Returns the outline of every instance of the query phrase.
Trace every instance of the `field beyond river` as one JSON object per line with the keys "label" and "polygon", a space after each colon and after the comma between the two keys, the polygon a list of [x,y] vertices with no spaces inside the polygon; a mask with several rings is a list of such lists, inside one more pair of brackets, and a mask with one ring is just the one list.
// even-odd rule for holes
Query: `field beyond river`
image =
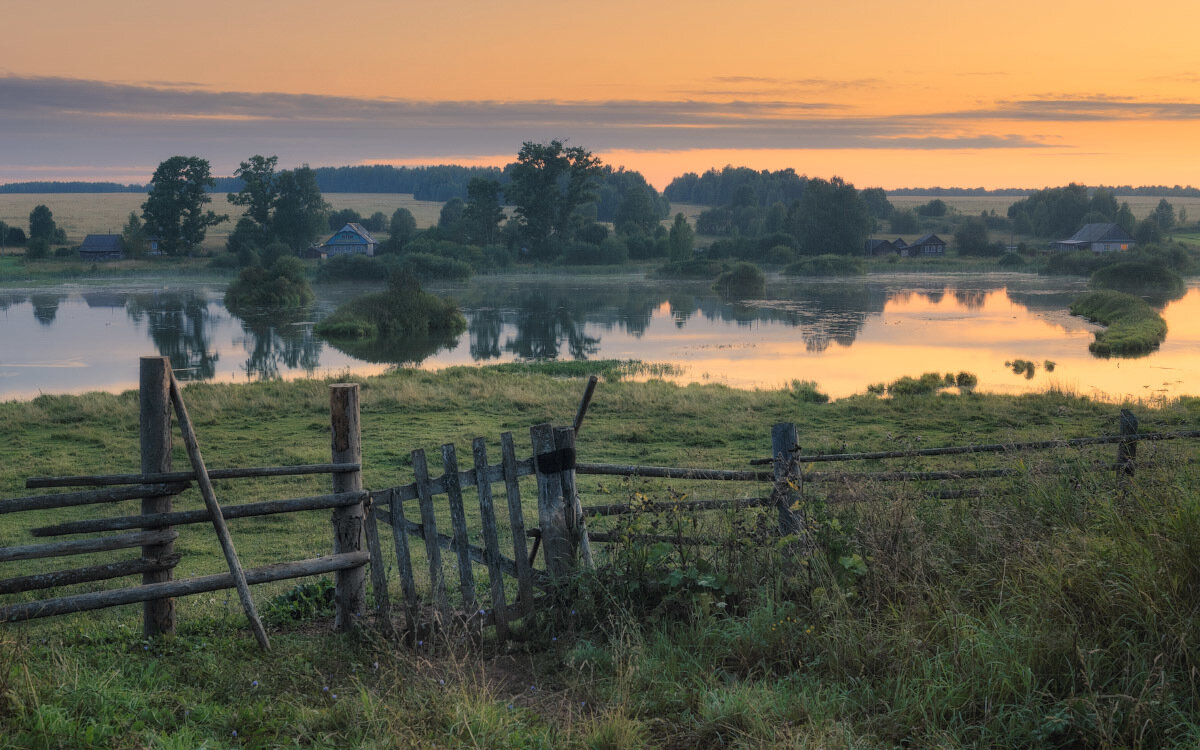
{"label": "field beyond river", "polygon": [[[425,636],[412,648],[385,640],[368,618],[350,635],[334,635],[319,583],[256,585],[254,595],[271,635],[272,651],[258,650],[235,597],[223,593],[178,599],[179,634],[143,640],[139,606],[0,627],[0,747],[474,747],[503,748],[896,747],[1196,747],[1200,739],[1200,471],[1194,439],[1139,444],[1136,475],[1121,484],[1113,473],[1113,445],[994,457],[1017,472],[989,482],[979,495],[934,500],[935,486],[852,480],[803,487],[817,551],[799,560],[783,544],[751,543],[755,527],[775,524],[771,508],[713,518],[735,541],[717,548],[633,541],[598,547],[597,570],[578,580],[570,609],[522,624],[516,643]],[[1133,410],[1144,433],[1200,428],[1200,398],[1184,397],[1118,404],[1054,391],[1011,396],[951,392],[882,398],[860,393],[825,404],[810,387],[747,390],[713,384],[626,380],[616,362],[585,363],[604,374],[578,436],[579,461],[740,469],[769,454],[772,423],[795,422],[803,455],[1083,437],[1115,433],[1121,405]],[[411,481],[411,450],[454,442],[461,452],[479,435],[497,455],[500,432],[513,431],[519,456],[529,454],[528,427],[540,422],[570,424],[583,391],[587,366],[510,364],[429,371],[406,369],[350,380],[360,383],[364,484],[374,489]],[[129,472],[138,469],[137,393],[39,396],[0,404],[0,498],[24,495],[25,476]],[[328,460],[330,379],[190,384],[182,391],[209,467],[320,463]],[[230,521],[230,530],[246,567],[329,552],[329,512]],[[582,505],[716,498],[722,487],[580,475]],[[294,477],[275,484],[217,482],[217,496],[226,504],[328,492],[328,478]],[[177,578],[221,572],[226,564],[209,527],[181,529]],[[849,470],[984,469],[994,458],[969,455],[889,464],[868,461]],[[32,544],[28,514],[0,514],[0,547]],[[675,514],[657,534],[692,534],[687,514]],[[33,572],[35,565],[7,562],[0,578]],[[178,498],[177,509],[201,507],[193,489]],[[649,530],[652,518],[636,516],[629,530]],[[128,503],[96,512],[118,515],[137,510]],[[176,438],[175,466],[188,464]],[[62,512],[41,512],[44,521],[63,521]],[[754,495],[770,486],[726,490]]]}

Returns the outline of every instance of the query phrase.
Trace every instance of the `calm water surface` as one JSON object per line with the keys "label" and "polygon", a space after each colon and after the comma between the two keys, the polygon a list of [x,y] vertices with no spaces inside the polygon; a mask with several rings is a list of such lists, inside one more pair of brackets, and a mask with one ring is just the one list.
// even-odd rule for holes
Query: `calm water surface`
{"label": "calm water surface", "polygon": [[[1200,393],[1200,285],[1164,308],[1169,337],[1157,353],[1138,359],[1098,359],[1086,350],[1095,327],[1065,313],[1070,300],[1084,289],[1082,282],[1003,274],[927,276],[873,276],[857,281],[776,281],[768,285],[766,299],[737,304],[719,300],[704,284],[652,282],[637,277],[548,281],[543,278],[484,278],[467,285],[431,288],[458,299],[470,326],[457,341],[411,341],[389,347],[350,346],[344,351],[312,334],[313,324],[365,287],[320,287],[313,307],[270,316],[235,317],[222,305],[223,285],[195,284],[60,285],[42,289],[0,289],[0,399],[27,399],[42,393],[76,393],[92,390],[120,391],[136,386],[138,357],[154,353],[170,357],[179,377],[189,380],[246,381],[351,372],[371,375],[399,365],[436,369],[452,365],[539,359],[634,359],[675,364],[678,382],[718,382],[737,387],[776,387],[797,380],[812,380],[835,398],[860,392],[872,384],[930,371],[976,373],[981,391],[1017,393],[1059,387],[1081,394],[1117,398]],[[1034,374],[1016,374],[1005,364],[1019,358],[1037,363]]]}

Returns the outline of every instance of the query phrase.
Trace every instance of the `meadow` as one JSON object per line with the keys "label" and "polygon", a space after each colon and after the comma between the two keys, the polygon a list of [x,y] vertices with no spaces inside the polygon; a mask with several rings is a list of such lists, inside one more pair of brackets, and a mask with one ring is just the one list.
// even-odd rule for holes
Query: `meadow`
{"label": "meadow", "polygon": [[[387,643],[369,627],[336,637],[312,587],[293,589],[289,606],[286,587],[254,589],[272,636],[273,652],[259,653],[233,596],[200,596],[179,600],[181,631],[172,638],[143,640],[136,607],[0,628],[0,746],[213,747],[832,747],[1194,747],[1200,740],[1200,698],[1193,679],[1200,665],[1200,478],[1194,442],[1142,443],[1138,473],[1123,489],[1113,479],[1110,450],[1066,450],[1013,461],[1021,470],[977,498],[933,501],[925,488],[897,489],[867,482],[805,489],[818,553],[798,561],[776,544],[742,544],[708,552],[674,545],[613,545],[596,573],[579,579],[571,613],[527,623],[515,645],[431,637],[410,649]],[[519,444],[535,422],[569,422],[589,369],[606,372],[579,438],[580,460],[738,468],[767,453],[772,422],[796,421],[805,454],[1075,436],[1114,432],[1117,406],[1059,392],[1017,397],[953,394],[881,398],[865,395],[822,404],[809,385],[761,391],[626,380],[615,362],[397,372],[361,380],[365,485],[386,487],[408,468],[408,450],[514,432]],[[137,442],[135,393],[0,402],[0,496],[19,495],[23,476],[133,469]],[[328,458],[328,381],[190,386],[183,392],[209,463],[214,466],[315,462]],[[317,513],[230,526],[247,564],[318,554],[329,545],[328,515]],[[583,504],[671,498],[687,488],[580,476]],[[1144,431],[1197,429],[1200,398],[1132,405]],[[216,571],[225,565],[209,531],[176,542],[186,555],[177,577]],[[322,491],[324,480],[297,478],[270,489],[239,483],[237,502],[261,499],[265,493]],[[717,519],[743,540],[771,513]],[[0,544],[27,543],[10,515],[0,517]],[[938,467],[978,467],[981,459],[964,456]]]}
{"label": "meadow", "polygon": [[[78,244],[90,233],[120,233],[131,211],[139,214],[147,196],[137,193],[74,194],[0,194],[0,221],[27,229],[29,214],[36,205],[45,205],[51,209],[56,225],[65,231],[70,245]],[[323,196],[334,210],[353,209],[366,218],[379,210],[389,217],[398,208],[406,208],[412,212],[419,228],[426,228],[437,223],[442,203],[416,200],[409,194],[373,194],[331,193]],[[219,214],[229,215],[230,220],[209,229],[202,248],[210,253],[224,250],[226,239],[245,208],[229,204],[224,193],[214,193],[209,208]]]}

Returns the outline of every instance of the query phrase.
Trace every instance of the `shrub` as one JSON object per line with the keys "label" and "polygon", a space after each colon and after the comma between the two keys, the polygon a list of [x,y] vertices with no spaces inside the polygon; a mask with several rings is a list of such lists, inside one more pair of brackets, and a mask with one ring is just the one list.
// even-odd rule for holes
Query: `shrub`
{"label": "shrub", "polygon": [[810,381],[793,380],[790,387],[790,392],[795,399],[802,403],[826,403],[830,400],[828,395],[819,391],[817,383]]}
{"label": "shrub", "polygon": [[855,257],[826,254],[802,259],[786,267],[783,272],[788,275],[813,276],[852,276],[865,274],[865,265],[861,259]]}
{"label": "shrub", "polygon": [[1185,288],[1183,280],[1179,274],[1162,264],[1143,261],[1122,261],[1099,269],[1092,274],[1088,283],[1089,288],[1116,290],[1131,294],[1148,296],[1162,300],[1181,296]]}
{"label": "shrub", "polygon": [[318,334],[334,339],[421,337],[437,334],[460,334],[466,327],[466,322],[454,302],[423,291],[415,277],[410,273],[402,271],[392,274],[386,291],[356,298],[338,308],[332,315],[318,323],[315,329]]}
{"label": "shrub", "polygon": [[49,257],[50,247],[49,242],[43,238],[35,238],[29,240],[26,247],[26,258],[31,259],[43,259]]}
{"label": "shrub", "polygon": [[897,396],[930,395],[948,386],[941,373],[924,373],[920,378],[913,378],[909,376],[905,376],[893,382],[887,386],[888,395]]}
{"label": "shrub", "polygon": [[694,258],[689,260],[673,262],[660,267],[654,272],[655,276],[661,278],[694,279],[702,279],[706,280],[713,279],[726,268],[720,262],[703,258]]}
{"label": "shrub", "polygon": [[765,277],[760,269],[753,264],[743,262],[737,264],[731,269],[720,274],[714,283],[713,289],[726,297],[733,298],[750,297],[765,294]]}
{"label": "shrub", "polygon": [[408,253],[402,257],[399,266],[401,270],[405,271],[422,280],[446,280],[461,281],[469,279],[474,273],[472,266],[462,260],[424,253]]}
{"label": "shrub", "polygon": [[1007,268],[1016,268],[1022,266],[1025,262],[1018,252],[1007,252],[998,260],[998,264],[1002,267]]}
{"label": "shrub", "polygon": [[387,277],[389,266],[382,259],[359,254],[338,255],[328,259],[319,266],[316,273],[317,280],[321,282],[348,281],[376,281]]}
{"label": "shrub", "polygon": [[243,269],[238,278],[225,292],[225,305],[232,311],[245,311],[251,308],[269,308],[298,307],[311,303],[315,295],[305,275],[303,265],[299,259],[291,256],[280,257],[269,269],[258,266]]}

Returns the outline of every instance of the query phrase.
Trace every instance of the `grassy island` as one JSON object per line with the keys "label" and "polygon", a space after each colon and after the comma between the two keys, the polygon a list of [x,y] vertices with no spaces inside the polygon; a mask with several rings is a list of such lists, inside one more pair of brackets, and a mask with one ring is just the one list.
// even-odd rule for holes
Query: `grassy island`
{"label": "grassy island", "polygon": [[1143,299],[1124,292],[1105,290],[1087,293],[1078,298],[1071,304],[1070,313],[1107,326],[1105,330],[1096,332],[1094,341],[1089,345],[1089,350],[1099,356],[1139,356],[1150,352],[1157,348],[1167,336],[1166,321]]}

